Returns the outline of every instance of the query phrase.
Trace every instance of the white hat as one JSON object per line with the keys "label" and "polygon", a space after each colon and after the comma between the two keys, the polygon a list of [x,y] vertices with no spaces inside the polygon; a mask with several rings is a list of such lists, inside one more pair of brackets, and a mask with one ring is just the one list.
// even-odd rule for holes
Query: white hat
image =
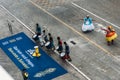
{"label": "white hat", "polygon": [[89,17],[89,15],[86,16]]}
{"label": "white hat", "polygon": [[39,47],[38,46],[34,46],[35,49]]}

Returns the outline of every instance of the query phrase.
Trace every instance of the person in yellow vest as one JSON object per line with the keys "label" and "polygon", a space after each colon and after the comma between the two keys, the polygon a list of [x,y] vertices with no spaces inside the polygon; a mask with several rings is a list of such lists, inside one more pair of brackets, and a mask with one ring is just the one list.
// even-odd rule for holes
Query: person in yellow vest
{"label": "person in yellow vest", "polygon": [[40,57],[41,55],[39,51],[39,47],[37,46],[33,47],[35,48],[35,52],[31,55],[35,57]]}
{"label": "person in yellow vest", "polygon": [[22,75],[24,80],[28,80],[28,76],[30,75],[26,72],[26,69],[23,69],[22,71]]}
{"label": "person in yellow vest", "polygon": [[113,28],[111,27],[113,26],[108,26],[107,29],[100,28],[105,31],[106,31],[106,40],[108,45],[113,44],[114,43],[114,39],[118,38],[117,37],[117,34]]}

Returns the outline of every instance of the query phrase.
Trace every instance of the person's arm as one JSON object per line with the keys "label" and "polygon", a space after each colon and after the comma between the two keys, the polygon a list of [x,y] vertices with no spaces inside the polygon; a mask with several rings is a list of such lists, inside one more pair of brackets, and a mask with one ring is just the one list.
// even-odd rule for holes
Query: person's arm
{"label": "person's arm", "polygon": [[113,32],[115,32],[115,30],[113,29],[110,30]]}
{"label": "person's arm", "polygon": [[81,19],[79,20],[83,20],[85,19]]}
{"label": "person's arm", "polygon": [[92,21],[97,21],[93,19],[92,19]]}
{"label": "person's arm", "polygon": [[109,31],[106,29],[101,28],[101,30],[103,30],[107,32]]}

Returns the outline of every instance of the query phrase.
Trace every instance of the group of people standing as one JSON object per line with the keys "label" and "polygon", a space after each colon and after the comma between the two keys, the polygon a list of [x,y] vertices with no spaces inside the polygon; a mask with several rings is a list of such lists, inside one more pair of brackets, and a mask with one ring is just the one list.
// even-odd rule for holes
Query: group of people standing
{"label": "group of people standing", "polygon": [[[62,41],[60,37],[57,37],[57,42],[58,40],[57,47],[58,48],[55,48],[54,41],[52,36],[51,33],[49,33],[47,34],[45,30],[42,31],[41,27],[37,22],[36,25],[36,32],[33,36],[33,38],[32,36],[33,40],[37,43],[35,44],[41,47],[45,46],[48,50],[53,50],[54,52],[54,50],[58,51],[59,54],[62,60],[68,59],[66,60],[71,61],[72,61],[69,55],[70,51],[69,44],[68,46],[67,42],[63,42]],[[29,77],[28,79],[29,74],[27,73],[26,69],[23,69],[22,71],[22,75],[24,80],[29,80]],[[65,49],[63,47],[63,43],[64,43]]]}
{"label": "group of people standing", "polygon": [[[63,60],[67,59],[68,61],[72,61],[69,54],[70,53],[70,49],[68,44],[66,43],[68,42],[62,42],[61,38],[58,36],[57,39],[57,47],[55,47],[53,37],[51,33],[49,33],[47,34],[46,30],[44,30],[42,31],[41,27],[37,22],[36,24],[36,33],[33,37],[33,38],[37,44],[38,45],[42,47],[44,46],[49,50],[53,50],[54,52],[54,50],[58,51],[58,52],[60,56]],[[64,48],[63,46],[64,43]]]}

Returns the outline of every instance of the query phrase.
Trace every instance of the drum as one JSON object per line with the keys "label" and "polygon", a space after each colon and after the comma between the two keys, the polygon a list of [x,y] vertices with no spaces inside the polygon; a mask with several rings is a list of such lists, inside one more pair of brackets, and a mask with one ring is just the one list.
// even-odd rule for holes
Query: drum
{"label": "drum", "polygon": [[33,38],[36,38],[37,37],[36,33],[34,36],[33,34]]}
{"label": "drum", "polygon": [[65,55],[65,53],[63,51],[60,55],[60,57],[64,57]]}
{"label": "drum", "polygon": [[34,34],[32,38],[36,41],[39,39],[37,35],[35,33],[35,36]]}
{"label": "drum", "polygon": [[49,40],[45,45],[46,46],[48,46],[50,44]]}

